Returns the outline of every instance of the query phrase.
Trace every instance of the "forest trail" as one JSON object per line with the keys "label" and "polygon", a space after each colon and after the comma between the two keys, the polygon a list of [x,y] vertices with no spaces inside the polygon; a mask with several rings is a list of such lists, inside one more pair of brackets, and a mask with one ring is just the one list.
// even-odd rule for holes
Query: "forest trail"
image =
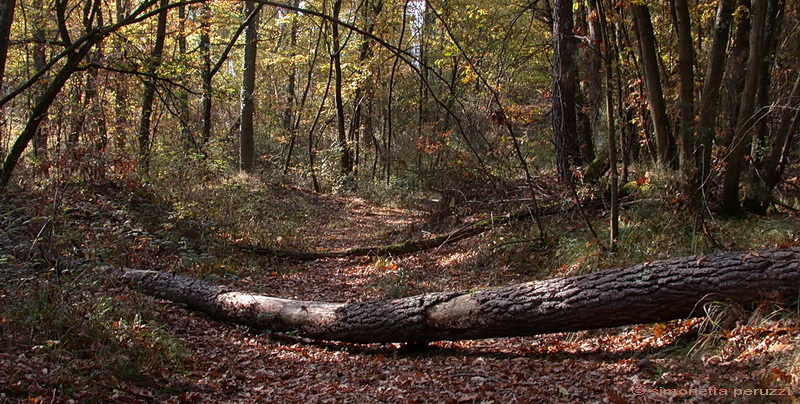
{"label": "forest trail", "polygon": [[[777,322],[733,329],[727,337],[740,341],[740,349],[701,350],[699,355],[690,355],[696,346],[706,344],[697,338],[698,320],[541,336],[432,343],[427,346],[317,342],[288,335],[255,334],[239,326],[220,323],[165,301],[152,299],[120,285],[101,292],[124,305],[134,306],[140,300],[156,308],[148,313],[148,321],[177,344],[184,353],[180,371],[153,368],[140,378],[111,377],[73,393],[70,397],[135,402],[292,402],[315,403],[350,402],[458,403],[481,402],[610,402],[614,403],[687,402],[753,402],[752,397],[733,397],[734,389],[782,386],[787,376],[768,366],[769,354],[791,346],[796,330],[788,330]],[[245,252],[229,251],[230,257],[219,257],[232,264],[222,272],[209,272],[202,267],[183,269],[212,281],[260,294],[304,300],[356,301],[444,290],[459,290],[531,280],[533,274],[491,273],[478,268],[480,245],[487,240],[481,235],[452,244],[403,257],[336,259],[301,262],[259,257],[256,267],[237,274],[233,263],[253,264]],[[307,216],[307,225],[295,229],[295,240],[322,248],[346,248],[358,243],[395,241],[421,231],[425,212],[379,206],[351,196],[322,196],[293,190],[294,195],[273,196],[290,205],[302,199],[323,214]],[[145,198],[119,202],[121,193],[87,199],[78,195],[70,203],[76,226],[94,226],[98,220],[112,220],[118,227],[117,248],[127,250],[126,262],[146,270],[148,263],[165,263],[178,254],[151,237],[168,235],[153,229],[170,216],[163,211],[166,207]],[[0,375],[29,372],[32,386],[49,365],[33,352],[0,353]],[[768,396],[764,402],[791,402],[794,396]],[[209,241],[183,239],[181,243],[195,243],[197,249]],[[50,390],[41,390],[41,397],[64,397]],[[122,227],[141,220],[133,232]],[[95,241],[105,240],[103,234],[95,234]]]}
{"label": "forest trail", "polygon": [[[399,344],[365,345],[319,342],[263,334],[257,336],[241,328],[208,320],[203,314],[188,313],[164,301],[162,314],[165,326],[180,339],[193,354],[181,389],[187,389],[174,400],[253,402],[258,401],[309,402],[604,402],[623,403],[671,401],[698,402],[730,402],[735,388],[753,388],[781,377],[762,369],[763,352],[788,344],[792,336],[780,330],[769,344],[745,350],[746,355],[724,354],[702,358],[670,359],[670,353],[690,350],[698,320],[546,336],[433,343],[426,347],[409,347]],[[471,269],[481,236],[436,249],[401,257],[334,259],[305,262],[270,260],[273,270],[227,282],[236,288],[274,296],[304,300],[355,301],[438,290],[457,290],[522,281],[517,274],[497,275]],[[308,225],[298,228],[298,238],[323,250],[397,241],[399,237],[419,236],[425,212],[378,206],[357,197],[302,195],[327,213],[309,218]],[[740,339],[751,339],[754,330],[738,330]],[[791,401],[788,396],[774,396],[766,401]],[[725,396],[712,389],[730,389]]]}

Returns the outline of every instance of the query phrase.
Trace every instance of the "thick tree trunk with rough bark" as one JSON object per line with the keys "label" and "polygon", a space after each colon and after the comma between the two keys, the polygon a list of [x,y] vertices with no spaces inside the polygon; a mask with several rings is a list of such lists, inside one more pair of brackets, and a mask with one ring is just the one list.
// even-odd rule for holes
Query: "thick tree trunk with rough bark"
{"label": "thick tree trunk with rough bark", "polygon": [[711,301],[730,301],[747,306],[774,292],[796,297],[800,283],[800,248],[746,253],[741,252],[707,256],[696,256],[641,264],[628,268],[605,271],[569,278],[555,279],[473,291],[433,293],[398,299],[347,303],[335,303],[289,300],[238,292],[201,280],[173,274],[138,270],[124,270],[121,277],[144,293],[168,299],[206,313],[215,319],[242,324],[259,330],[292,331],[309,338],[366,343],[415,342],[533,335],[664,321],[703,315],[703,303]]}

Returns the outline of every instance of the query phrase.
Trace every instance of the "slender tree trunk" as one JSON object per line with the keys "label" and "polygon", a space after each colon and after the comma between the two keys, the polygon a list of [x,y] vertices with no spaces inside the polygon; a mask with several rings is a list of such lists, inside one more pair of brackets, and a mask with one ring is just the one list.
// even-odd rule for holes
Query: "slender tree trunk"
{"label": "slender tree trunk", "polygon": [[202,82],[201,111],[202,117],[201,136],[201,151],[206,157],[208,152],[207,148],[211,138],[212,128],[212,92],[213,90],[212,83],[213,78],[212,71],[210,33],[210,25],[211,9],[209,3],[205,2],[202,6],[201,26],[198,46],[202,60],[202,70],[201,74]]}
{"label": "slender tree trunk", "polygon": [[[141,174],[148,174],[152,148],[152,135],[151,124],[156,88],[156,80],[151,77],[146,79],[143,93],[139,123],[138,134],[139,156],[139,167]],[[159,13],[156,31],[155,42],[150,54],[147,66],[147,72],[150,74],[156,74],[157,70],[161,63],[166,35],[166,31],[168,10],[165,9]],[[160,0],[160,7],[164,7],[168,4],[168,0]]]}
{"label": "slender tree trunk", "polygon": [[13,171],[26,148],[37,132],[41,123],[55,99],[69,79],[92,48],[102,39],[102,35],[98,33],[76,51],[69,54],[64,64],[56,74],[46,89],[39,97],[33,108],[26,124],[12,146],[0,170],[0,193],[5,192],[10,181]]}
{"label": "slender tree trunk", "polygon": [[[128,88],[124,75],[119,75],[115,77],[114,86],[114,113],[113,130],[114,144],[118,152],[124,152],[126,147],[127,141],[128,130],[130,126],[128,119],[129,103]],[[123,60],[127,59],[128,55],[123,39],[116,37],[112,40],[113,52]],[[118,22],[124,20],[124,13],[123,0],[115,0],[116,20]]]}
{"label": "slender tree trunk", "polygon": [[591,138],[584,140],[584,145],[585,151],[583,152],[584,162],[593,161],[595,157],[594,138],[599,135],[598,131],[601,117],[600,110],[602,102],[602,83],[603,79],[601,71],[602,67],[602,53],[600,44],[605,42],[606,46],[611,46],[611,44],[603,41],[603,30],[609,28],[600,23],[605,17],[600,18],[600,9],[597,4],[597,0],[588,0],[588,32],[590,44],[590,52],[594,55],[589,58],[590,63],[587,68],[589,76],[588,94],[589,106],[589,113],[591,129]]}
{"label": "slender tree trunk", "polygon": [[[33,38],[34,42],[33,47],[33,62],[35,71],[41,71],[46,68],[47,58],[47,50],[46,43],[48,38],[44,26],[44,17],[35,16],[33,19]],[[40,160],[46,160],[48,152],[48,135],[46,125],[48,118],[47,113],[41,117],[40,123],[33,139],[33,147],[34,155]],[[42,0],[34,0],[33,7],[36,13],[45,13],[44,6]],[[46,92],[48,86],[46,82],[41,82],[37,87],[40,94]]]}
{"label": "slender tree trunk", "polygon": [[315,159],[316,155],[315,148],[315,131],[326,104],[333,77],[333,66],[330,62],[328,68],[327,80],[324,92],[322,97],[314,119],[308,133],[308,149],[309,169],[313,187],[316,192],[321,192],[321,187],[317,178],[316,173]]}
{"label": "slender tree trunk", "polygon": [[694,95],[694,55],[690,16],[688,0],[670,0],[673,11],[675,29],[677,33],[678,59],[678,71],[680,86],[678,105],[680,119],[678,140],[680,140],[679,155],[680,166],[683,176],[684,185],[687,199],[694,200],[699,183],[695,170],[695,118]]}
{"label": "slender tree trunk", "polygon": [[[395,83],[396,73],[398,69],[400,58],[397,54],[392,65],[388,86],[388,96],[386,109],[384,146],[385,162],[385,183],[389,186],[391,179],[392,157],[392,148],[394,124],[393,119],[393,107]],[[401,29],[397,45],[398,49],[402,49],[406,31],[407,19],[409,0],[404,1]]]}
{"label": "slender tree trunk", "polygon": [[723,136],[720,140],[725,147],[730,147],[733,138],[741,102],[740,96],[744,89],[746,69],[742,69],[741,66],[746,66],[749,53],[749,43],[752,21],[752,13],[751,0],[738,0],[736,12],[736,24],[731,53],[726,71],[728,75],[724,84],[723,106],[724,116]]}
{"label": "slender tree trunk", "polygon": [[[296,98],[296,82],[297,68],[293,60],[289,71],[289,75],[287,83],[285,87],[285,94],[286,104],[284,108],[281,123],[282,128],[289,136],[289,143],[287,147],[287,154],[282,174],[287,175],[290,166],[295,145],[297,138],[297,134],[295,122]],[[289,38],[290,52],[295,52],[297,40],[298,23],[297,18],[297,12],[292,10],[290,13],[292,19],[289,34]],[[299,7],[300,1],[295,0],[293,7]]]}
{"label": "slender tree trunk", "polygon": [[[371,97],[368,95],[373,93],[371,86],[372,81],[368,78],[365,82],[357,87],[354,93],[352,104],[354,105],[353,109],[349,134],[348,139],[355,145],[354,162],[355,169],[357,172],[361,156],[361,141],[364,137],[366,122],[369,118],[365,116],[364,107],[371,102]],[[374,31],[375,24],[375,20],[382,8],[383,4],[383,0],[379,0],[375,2],[369,1],[364,5],[363,16],[365,26],[364,31],[370,34]],[[367,35],[363,35],[361,41],[358,60],[361,65],[367,62],[372,55],[372,41]]]}
{"label": "slender tree trunk", "polygon": [[783,112],[781,122],[776,131],[771,146],[770,155],[763,169],[763,178],[766,189],[771,192],[778,184],[782,175],[792,143],[792,135],[797,129],[798,120],[800,119],[800,102],[797,101],[800,96],[800,73],[795,72],[796,79],[788,99],[795,104],[789,105]]}
{"label": "slender tree trunk", "polygon": [[581,166],[583,162],[580,150],[577,129],[576,90],[576,72],[573,30],[573,0],[553,0],[553,43],[554,47],[553,72],[552,119],[556,166],[559,178],[563,181],[567,182],[572,180],[572,166]]}
{"label": "slender tree trunk", "polygon": [[245,32],[245,49],[243,73],[241,96],[241,112],[239,156],[239,170],[252,173],[255,155],[254,136],[255,92],[255,82],[258,40],[258,18],[257,14],[262,5],[257,6],[253,0],[245,0],[244,17],[248,18],[251,14],[256,14],[247,25]]}
{"label": "slender tree trunk", "polygon": [[703,305],[713,301],[729,302],[750,307],[774,292],[796,297],[800,283],[800,250],[795,248],[754,253],[731,253],[712,256],[682,258],[646,263],[627,268],[603,271],[576,277],[533,282],[499,288],[479,289],[475,291],[431,293],[399,299],[346,303],[289,300],[235,291],[201,280],[174,274],[137,270],[122,270],[122,278],[142,292],[169,300],[206,313],[215,319],[243,324],[258,330],[293,332],[305,337],[364,343],[415,342],[521,336],[612,327],[704,316]]}
{"label": "slender tree trunk", "polygon": [[723,212],[730,215],[741,214],[741,209],[739,195],[739,183],[747,152],[750,148],[753,133],[754,123],[753,118],[756,114],[756,97],[764,53],[763,39],[766,16],[766,0],[754,0],[752,10],[752,28],[749,46],[750,50],[747,64],[744,90],[741,96],[741,102],[732,144],[724,174],[720,200]]}
{"label": "slender tree trunk", "polygon": [[[194,143],[192,133],[192,125],[190,124],[191,116],[189,93],[185,90],[181,89],[178,96],[177,117],[179,121],[181,135],[182,151],[184,158],[188,157],[192,151]],[[187,37],[187,26],[188,19],[186,13],[186,5],[181,5],[178,9],[179,29],[177,35],[178,51],[181,58],[185,58],[188,56]]]}
{"label": "slender tree trunk", "polygon": [[[598,23],[597,30],[604,50],[603,54],[605,78],[605,100],[607,127],[608,154],[610,170],[610,189],[611,195],[609,250],[615,250],[619,235],[619,183],[617,163],[617,145],[616,126],[614,116],[614,66],[618,59],[611,42],[609,33],[610,31],[604,10],[598,8],[595,0],[589,0],[591,10],[598,15]],[[622,90],[618,88],[618,93]]]}
{"label": "slender tree trunk", "polygon": [[0,94],[4,93],[3,89],[4,77],[7,55],[10,42],[10,31],[14,16],[16,4],[16,0],[0,0]]}
{"label": "slender tree trunk", "polygon": [[[106,147],[108,138],[106,120],[103,104],[98,98],[98,88],[101,87],[99,69],[91,68],[84,73],[84,87],[82,92],[82,101],[78,95],[75,105],[79,110],[73,128],[67,140],[67,147],[73,147],[77,145],[81,135],[83,135],[86,143],[94,141],[94,150],[101,151]],[[84,7],[84,28],[87,32],[96,27],[103,26],[103,14],[101,8],[102,4],[100,0],[87,1]],[[87,56],[88,64],[96,64],[103,60],[104,54],[102,44],[98,44]],[[103,159],[95,159],[95,162],[100,168],[91,174],[103,177],[105,170]],[[79,88],[77,93],[81,95],[81,90]]]}
{"label": "slender tree trunk", "polygon": [[778,147],[779,151],[783,149],[783,145],[774,143],[775,138],[783,135],[770,131],[773,112],[770,105],[770,93],[772,81],[772,68],[775,61],[777,44],[781,37],[780,32],[785,2],[784,0],[768,0],[767,13],[764,30],[764,42],[765,54],[762,63],[756,100],[754,121],[755,133],[751,148],[752,163],[745,181],[743,205],[748,211],[760,214],[764,214],[772,201],[772,187],[768,187],[765,180],[766,168],[768,164],[767,159],[774,155],[781,156],[780,152],[774,153],[768,152],[769,142]]}
{"label": "slender tree trunk", "polygon": [[598,31],[599,21],[594,0],[589,0],[589,6],[579,0],[575,17],[575,33],[585,37],[583,46],[577,52],[577,73],[581,83],[576,92],[577,116],[577,130],[580,141],[580,148],[583,159],[586,163],[591,163],[595,159],[594,140],[599,128],[599,113],[602,102],[602,84],[600,46],[602,42]]}
{"label": "slender tree trunk", "polygon": [[[345,176],[353,173],[353,159],[352,150],[347,138],[343,93],[342,95],[343,77],[341,59],[342,48],[341,47],[340,28],[337,23],[332,23],[332,35],[333,47],[331,56],[334,69],[334,99],[336,108],[337,120],[337,137],[340,156],[340,173]],[[333,6],[333,18],[338,21],[341,9],[342,0],[335,0]]]}
{"label": "slender tree trunk", "polygon": [[669,131],[669,120],[667,116],[666,109],[661,83],[655,37],[650,12],[648,6],[642,3],[632,3],[631,8],[639,41],[639,50],[644,79],[647,90],[647,99],[656,139],[657,156],[660,164],[664,167],[668,167],[674,165],[674,158]]}
{"label": "slender tree trunk", "polygon": [[[312,53],[313,55],[308,63],[305,78],[305,84],[299,104],[296,109],[296,113],[293,119],[293,125],[292,130],[296,139],[300,127],[302,111],[304,110],[313,82],[314,73],[316,69],[317,61],[322,40],[325,34],[323,29],[319,29],[315,45]],[[314,148],[313,133],[313,127],[308,135],[309,164],[311,167],[311,174],[315,191],[319,192],[319,185],[316,179],[315,171],[313,165],[313,152]],[[289,166],[291,162],[292,153],[290,148],[284,167],[284,175],[288,173]],[[317,115],[313,125],[315,126],[319,118]],[[323,99],[327,97],[327,84],[326,87],[326,95]]]}
{"label": "slender tree trunk", "polygon": [[719,110],[720,90],[724,73],[727,52],[726,50],[729,37],[733,4],[733,0],[720,0],[718,7],[712,43],[710,47],[699,109],[699,121],[697,127],[697,139],[699,148],[697,164],[700,172],[700,185],[703,189],[707,189],[707,183],[711,170],[711,163],[712,149],[715,136],[717,117]]}

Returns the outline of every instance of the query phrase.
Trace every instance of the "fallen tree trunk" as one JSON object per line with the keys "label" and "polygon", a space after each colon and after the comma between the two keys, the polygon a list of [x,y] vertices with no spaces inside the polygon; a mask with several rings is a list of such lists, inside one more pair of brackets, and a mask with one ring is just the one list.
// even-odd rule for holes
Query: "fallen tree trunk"
{"label": "fallen tree trunk", "polygon": [[348,303],[335,303],[289,300],[238,292],[201,280],[173,274],[138,270],[123,270],[122,278],[143,292],[186,305],[190,308],[204,312],[216,319],[246,325],[258,330],[293,331],[308,338],[366,343],[411,342],[533,335],[664,321],[703,315],[702,304],[711,301],[729,301],[748,306],[764,298],[764,293],[780,293],[795,298],[800,288],[800,247],[751,253],[739,252],[708,256],[697,256],[640,264],[632,267],[605,271],[574,277],[548,280],[474,291],[433,293],[398,299]]}
{"label": "fallen tree trunk", "polygon": [[393,256],[417,252],[440,247],[445,244],[455,242],[482,233],[492,226],[502,224],[513,220],[514,216],[504,216],[496,220],[486,219],[462,227],[454,231],[426,239],[406,241],[394,244],[356,247],[338,250],[316,251],[305,251],[280,249],[243,244],[235,245],[241,250],[261,255],[265,255],[301,261],[311,261],[320,259],[368,256]]}
{"label": "fallen tree trunk", "polygon": [[[533,217],[533,212],[528,209],[523,209],[507,215],[480,220],[466,225],[450,232],[425,239],[406,241],[394,244],[356,247],[338,250],[312,251],[305,251],[273,248],[240,243],[232,244],[232,246],[244,251],[255,254],[271,256],[299,261],[311,261],[320,259],[368,256],[394,256],[418,252],[435,248],[480,234],[496,226]],[[549,208],[538,213],[541,216],[565,212],[558,204],[554,204]]]}

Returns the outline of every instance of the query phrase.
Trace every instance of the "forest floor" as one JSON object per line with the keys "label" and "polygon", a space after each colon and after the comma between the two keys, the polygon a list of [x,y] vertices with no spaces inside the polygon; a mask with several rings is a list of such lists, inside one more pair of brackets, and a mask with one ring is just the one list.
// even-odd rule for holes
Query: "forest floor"
{"label": "forest floor", "polygon": [[[296,262],[255,255],[230,246],[241,241],[303,249],[334,249],[425,237],[454,223],[429,227],[430,211],[396,204],[378,204],[352,195],[328,196],[284,185],[257,185],[244,190],[241,182],[221,186],[231,201],[211,203],[203,198],[219,197],[221,190],[193,191],[193,204],[170,203],[138,188],[118,184],[53,186],[42,192],[19,192],[0,201],[0,402],[362,402],[435,403],[588,402],[633,403],[670,402],[797,402],[800,325],[796,314],[770,302],[758,315],[747,315],[724,327],[715,323],[731,316],[539,336],[438,342],[423,346],[395,344],[352,344],[306,340],[294,336],[252,332],[240,326],[220,323],[171,303],[134,292],[116,280],[112,266],[174,271],[264,295],[306,300],[357,301],[443,290],[458,290],[528,281],[572,271],[566,264],[547,272],[524,269],[529,262],[556,263],[541,247],[524,242],[532,223],[511,225],[435,249],[397,257],[367,257]],[[465,212],[456,219],[461,224],[481,215]],[[232,210],[246,198],[247,211]],[[796,222],[796,218],[780,217],[779,222]]]}

